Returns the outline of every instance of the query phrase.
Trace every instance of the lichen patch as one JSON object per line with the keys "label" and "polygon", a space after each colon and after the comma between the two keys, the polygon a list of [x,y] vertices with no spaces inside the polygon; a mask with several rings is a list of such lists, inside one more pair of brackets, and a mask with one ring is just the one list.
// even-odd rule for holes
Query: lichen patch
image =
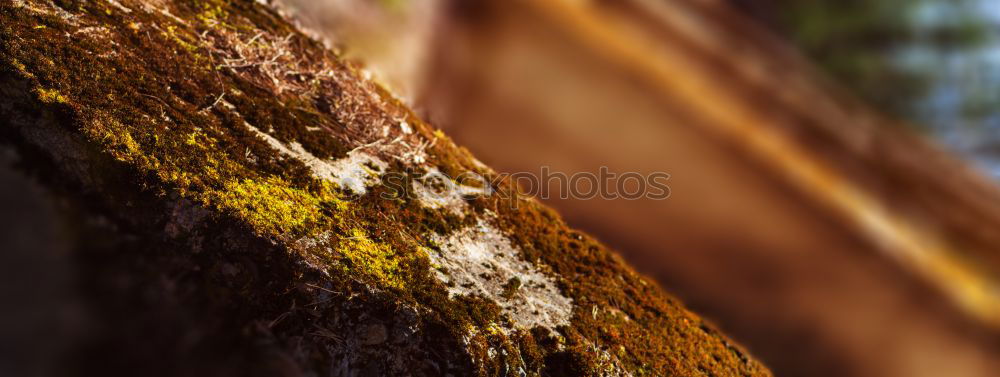
{"label": "lichen patch", "polygon": [[331,161],[323,161],[324,164],[316,166],[309,165],[315,173],[326,179],[330,179],[357,195],[362,195],[366,193],[366,188],[379,183],[379,178],[385,171],[388,165],[380,159],[363,151],[357,150],[348,153],[347,157]]}
{"label": "lichen patch", "polygon": [[573,306],[571,300],[560,293],[553,278],[544,274],[535,266],[521,259],[520,253],[501,232],[484,220],[479,220],[477,225],[465,228],[444,237],[436,236],[432,238],[440,246],[440,253],[432,252],[428,253],[436,269],[437,278],[447,284],[450,295],[479,295],[493,300],[514,322],[517,326],[527,328],[542,327],[552,330],[569,323]]}
{"label": "lichen patch", "polygon": [[461,182],[455,182],[436,168],[430,168],[425,174],[418,179],[412,181],[412,192],[421,206],[431,209],[445,209],[453,214],[461,216],[468,207],[465,197],[489,196],[492,192],[488,182],[480,176],[476,175],[476,181],[478,187],[466,185]]}
{"label": "lichen patch", "polygon": [[386,171],[388,164],[380,159],[359,149],[349,152],[346,157],[337,160],[321,159],[306,151],[299,143],[293,142],[287,145],[274,137],[246,123],[249,129],[260,137],[276,150],[285,155],[297,159],[307,166],[316,177],[336,184],[341,188],[350,192],[355,195],[363,195],[367,192],[367,188],[379,183],[380,176]]}

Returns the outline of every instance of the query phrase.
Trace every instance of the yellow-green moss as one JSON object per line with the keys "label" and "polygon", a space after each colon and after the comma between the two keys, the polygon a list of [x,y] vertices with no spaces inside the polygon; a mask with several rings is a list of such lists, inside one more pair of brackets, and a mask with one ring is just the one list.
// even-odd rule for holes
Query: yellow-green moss
{"label": "yellow-green moss", "polygon": [[35,77],[32,73],[28,71],[26,66],[21,62],[15,58],[10,59],[10,64],[24,77],[29,79]]}
{"label": "yellow-green moss", "polygon": [[200,20],[204,23],[205,26],[214,27],[218,24],[224,24],[224,20],[226,20],[229,15],[222,5],[214,3],[204,3],[202,6],[203,11],[196,16]]}
{"label": "yellow-green moss", "polygon": [[372,241],[364,230],[359,228],[352,228],[348,236],[342,239],[337,251],[350,262],[351,267],[376,280],[394,288],[402,288],[405,284],[401,276],[401,260],[403,256],[399,254],[389,245]]}
{"label": "yellow-green moss", "polygon": [[169,25],[163,33],[163,36],[171,40],[184,49],[190,53],[194,53],[200,48],[192,42],[185,40],[185,38],[194,38],[188,35],[182,34],[178,31],[177,26]]}
{"label": "yellow-green moss", "polygon": [[221,210],[234,213],[254,227],[275,235],[291,231],[300,231],[308,225],[317,223],[321,216],[320,211],[321,201],[314,196],[300,189],[294,188],[279,178],[271,178],[264,180],[245,179],[227,183],[224,188],[213,196],[214,204]]}
{"label": "yellow-green moss", "polygon": [[[99,121],[95,121],[90,126],[85,128],[85,131],[96,140],[102,143],[113,156],[118,160],[124,162],[132,162],[149,161],[150,156],[146,155],[139,144],[132,136],[128,128],[112,117],[102,116]],[[65,101],[59,103],[68,103]]]}
{"label": "yellow-green moss", "polygon": [[55,103],[68,103],[68,98],[55,89],[37,88],[35,91],[40,101],[50,104]]}

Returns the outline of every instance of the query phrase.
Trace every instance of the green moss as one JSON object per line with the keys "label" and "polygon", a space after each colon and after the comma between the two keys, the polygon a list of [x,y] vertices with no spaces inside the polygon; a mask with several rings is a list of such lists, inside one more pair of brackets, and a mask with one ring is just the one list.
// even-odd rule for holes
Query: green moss
{"label": "green moss", "polygon": [[114,118],[102,117],[99,123],[95,123],[86,129],[88,134],[103,145],[107,147],[108,152],[120,161],[127,162],[132,162],[149,161],[149,157],[143,154],[141,146],[132,136],[129,129],[125,127]]}
{"label": "green moss", "polygon": [[303,231],[306,226],[318,224],[320,217],[320,201],[315,197],[300,189],[293,188],[279,178],[274,178],[264,181],[256,181],[248,179],[227,183],[222,191],[213,196],[216,200],[213,204],[224,211],[231,211],[257,229],[261,229],[272,234],[280,234],[292,231]]}
{"label": "green moss", "polygon": [[12,66],[24,77],[28,78],[32,78],[35,76],[29,72],[24,64],[16,59],[11,59],[10,64]]}
{"label": "green moss", "polygon": [[206,2],[200,5],[203,11],[197,14],[196,18],[200,20],[208,27],[214,27],[221,24],[221,25],[225,26],[225,21],[229,16],[229,12],[224,9],[224,2]]}
{"label": "green moss", "polygon": [[405,287],[405,282],[401,273],[402,256],[395,252],[392,247],[386,244],[374,242],[370,239],[364,230],[355,227],[341,242],[337,251],[344,256],[352,268],[358,269],[362,273],[390,287],[399,289]]}
{"label": "green moss", "polygon": [[178,28],[174,25],[168,25],[162,33],[164,37],[169,39],[183,48],[189,53],[193,53],[199,49],[195,44],[186,40],[190,36],[183,35],[178,33]]}
{"label": "green moss", "polygon": [[67,98],[57,90],[53,89],[37,88],[35,90],[38,97],[40,101],[51,104],[54,103],[62,103],[64,104],[70,102]]}

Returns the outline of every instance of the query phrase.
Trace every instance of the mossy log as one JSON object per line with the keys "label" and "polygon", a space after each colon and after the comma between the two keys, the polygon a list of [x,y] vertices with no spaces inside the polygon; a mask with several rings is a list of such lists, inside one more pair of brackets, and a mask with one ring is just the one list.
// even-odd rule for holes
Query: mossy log
{"label": "mossy log", "polygon": [[[323,45],[304,35],[261,1],[12,0],[0,3],[0,139],[15,150],[24,169],[65,201],[104,235],[83,235],[87,248],[111,249],[80,271],[84,274],[124,276],[143,299],[107,306],[117,335],[108,339],[117,355],[89,354],[82,370],[152,374],[225,375],[769,375],[763,366],[592,238],[567,227],[556,213],[531,200],[517,198],[515,190],[476,160]],[[427,176],[480,178],[491,185],[477,189],[458,182],[442,182],[461,190],[430,197]],[[414,195],[398,195],[398,187],[410,188]],[[185,338],[195,328],[200,336]]]}

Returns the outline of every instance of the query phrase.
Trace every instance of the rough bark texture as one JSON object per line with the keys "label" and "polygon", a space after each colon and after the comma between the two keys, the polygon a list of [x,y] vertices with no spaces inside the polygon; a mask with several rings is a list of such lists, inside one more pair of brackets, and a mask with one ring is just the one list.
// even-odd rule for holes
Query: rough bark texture
{"label": "rough bark texture", "polygon": [[[35,178],[77,227],[71,255],[95,334],[83,335],[63,367],[68,374],[221,375],[768,375],[768,371],[593,239],[566,227],[557,214],[531,200],[508,201],[495,194],[513,192],[505,182],[476,190],[439,177],[480,177],[490,182],[495,174],[318,43],[306,37],[262,2],[214,0],[140,1],[13,0],[0,3],[0,135],[16,156],[18,170]],[[443,195],[429,195],[441,185],[459,187]],[[402,186],[414,195],[392,195]]]}

